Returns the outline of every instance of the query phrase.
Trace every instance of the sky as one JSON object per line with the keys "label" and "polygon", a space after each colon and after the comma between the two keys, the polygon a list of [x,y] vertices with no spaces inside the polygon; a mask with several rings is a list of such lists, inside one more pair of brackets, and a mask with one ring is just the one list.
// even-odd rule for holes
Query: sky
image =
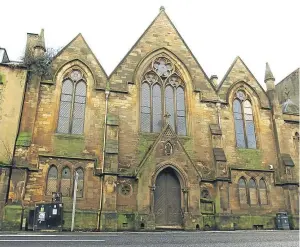
{"label": "sky", "polygon": [[78,33],[82,34],[108,75],[110,74],[158,14],[161,5],[165,7],[166,12],[208,76],[217,75],[220,81],[236,57],[240,56],[257,79],[265,87],[264,82],[265,62],[269,63],[277,83],[300,66],[300,0],[225,0],[147,0],[87,0],[83,1],[55,0],[48,1],[34,0],[10,0],[8,1],[1,1],[0,46],[6,48],[10,60],[19,60],[24,50],[26,42],[26,33],[40,33],[41,27],[45,29],[46,46],[52,48],[61,48],[68,44]]}

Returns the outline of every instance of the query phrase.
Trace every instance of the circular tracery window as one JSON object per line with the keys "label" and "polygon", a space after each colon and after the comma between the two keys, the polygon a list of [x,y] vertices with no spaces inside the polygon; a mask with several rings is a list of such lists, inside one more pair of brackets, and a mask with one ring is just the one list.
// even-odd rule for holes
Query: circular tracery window
{"label": "circular tracery window", "polygon": [[73,70],[70,75],[70,77],[73,81],[77,81],[81,79],[82,77],[82,75],[80,71],[78,70]]}
{"label": "circular tracery window", "polygon": [[242,91],[238,91],[236,94],[237,98],[241,100],[242,101],[244,101],[246,98],[246,96],[244,92]]}
{"label": "circular tracery window", "polygon": [[121,186],[121,190],[120,190],[122,195],[126,196],[130,195],[131,191],[131,186],[129,184],[125,184]]}
{"label": "circular tracery window", "polygon": [[159,76],[163,77],[167,77],[171,74],[173,67],[172,69],[172,64],[168,59],[163,57],[158,57],[154,62],[153,66],[155,71]]}

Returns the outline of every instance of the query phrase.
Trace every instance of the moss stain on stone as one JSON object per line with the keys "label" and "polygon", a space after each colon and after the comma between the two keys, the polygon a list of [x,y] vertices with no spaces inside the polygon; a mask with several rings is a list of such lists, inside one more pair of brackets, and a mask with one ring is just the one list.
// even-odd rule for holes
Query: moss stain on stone
{"label": "moss stain on stone", "polygon": [[85,144],[83,137],[79,136],[63,135],[55,135],[54,138],[53,142],[54,152],[55,155],[65,155],[72,156],[70,155],[76,156],[80,156],[84,150]]}
{"label": "moss stain on stone", "polygon": [[237,149],[238,159],[239,164],[242,164],[243,166],[243,167],[251,169],[262,169],[262,153],[260,150],[254,149]]}

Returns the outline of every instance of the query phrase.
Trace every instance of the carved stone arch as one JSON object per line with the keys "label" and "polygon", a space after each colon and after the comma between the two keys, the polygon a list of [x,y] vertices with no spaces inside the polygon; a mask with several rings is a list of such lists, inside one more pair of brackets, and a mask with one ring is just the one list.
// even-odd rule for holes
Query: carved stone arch
{"label": "carved stone arch", "polygon": [[245,181],[247,185],[247,181],[249,180],[249,176],[243,171],[238,174],[240,175],[238,175],[232,180],[233,184],[238,184],[239,181],[242,177]]}
{"label": "carved stone arch", "polygon": [[153,51],[144,56],[138,64],[133,74],[133,82],[139,87],[140,87],[140,83],[142,79],[143,74],[146,72],[147,68],[152,61],[154,59],[158,57],[163,56],[167,57],[174,65],[176,67],[177,67],[179,72],[182,79],[186,84],[187,89],[190,94],[193,91],[192,80],[191,74],[186,66],[174,53],[170,51],[166,48],[160,48],[158,49]]}
{"label": "carved stone arch", "polygon": [[[253,87],[246,82],[244,81],[237,81],[228,88],[226,95],[226,101],[230,104],[228,105],[232,105],[233,100],[237,91],[241,89],[243,90],[250,96],[251,102],[255,103],[256,104],[258,109],[262,108],[262,101],[261,97]],[[264,93],[268,100],[270,107],[270,103],[268,98],[265,92]]]}
{"label": "carved stone arch", "polygon": [[[167,84],[166,82],[166,85],[170,85],[176,88],[181,87],[184,89],[185,89],[186,85],[186,84],[179,74],[175,72],[171,74],[166,80]],[[174,77],[178,77],[180,81],[172,81],[173,76]]]}
{"label": "carved stone arch", "polygon": [[93,86],[94,88],[95,86],[95,76],[94,74],[88,65],[81,60],[80,59],[76,59],[69,61],[60,66],[56,71],[53,78],[57,86],[58,84],[60,89],[62,83],[65,78],[66,74],[68,74],[71,70],[76,69],[80,70],[83,74],[86,80],[85,81],[87,84],[88,88]]}
{"label": "carved stone arch", "polygon": [[151,186],[155,186],[156,179],[160,172],[167,168],[170,168],[174,170],[180,183],[182,189],[187,189],[189,185],[188,178],[187,174],[177,165],[173,163],[168,162],[164,162],[164,163],[159,164],[156,168],[152,176],[151,177],[151,182],[150,180]]}

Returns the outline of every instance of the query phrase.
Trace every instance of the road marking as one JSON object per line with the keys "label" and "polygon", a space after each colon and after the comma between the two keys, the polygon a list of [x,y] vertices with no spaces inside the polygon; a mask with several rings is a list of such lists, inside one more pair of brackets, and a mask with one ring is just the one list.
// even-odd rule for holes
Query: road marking
{"label": "road marking", "polygon": [[3,237],[97,237],[95,236],[104,237],[116,237],[121,235],[111,234],[112,235],[108,234],[104,235],[105,234],[101,234],[97,233],[99,234],[81,235],[82,234],[75,235],[77,234],[71,235],[56,235],[38,234],[5,234],[0,234],[0,238]]}
{"label": "road marking", "polygon": [[6,239],[8,240],[0,240],[0,242],[50,242],[48,241],[55,242],[105,242],[105,240],[88,240],[72,239],[73,240],[65,239],[64,240],[62,239],[57,240],[51,239],[47,240],[43,239],[28,239],[10,240]]}

